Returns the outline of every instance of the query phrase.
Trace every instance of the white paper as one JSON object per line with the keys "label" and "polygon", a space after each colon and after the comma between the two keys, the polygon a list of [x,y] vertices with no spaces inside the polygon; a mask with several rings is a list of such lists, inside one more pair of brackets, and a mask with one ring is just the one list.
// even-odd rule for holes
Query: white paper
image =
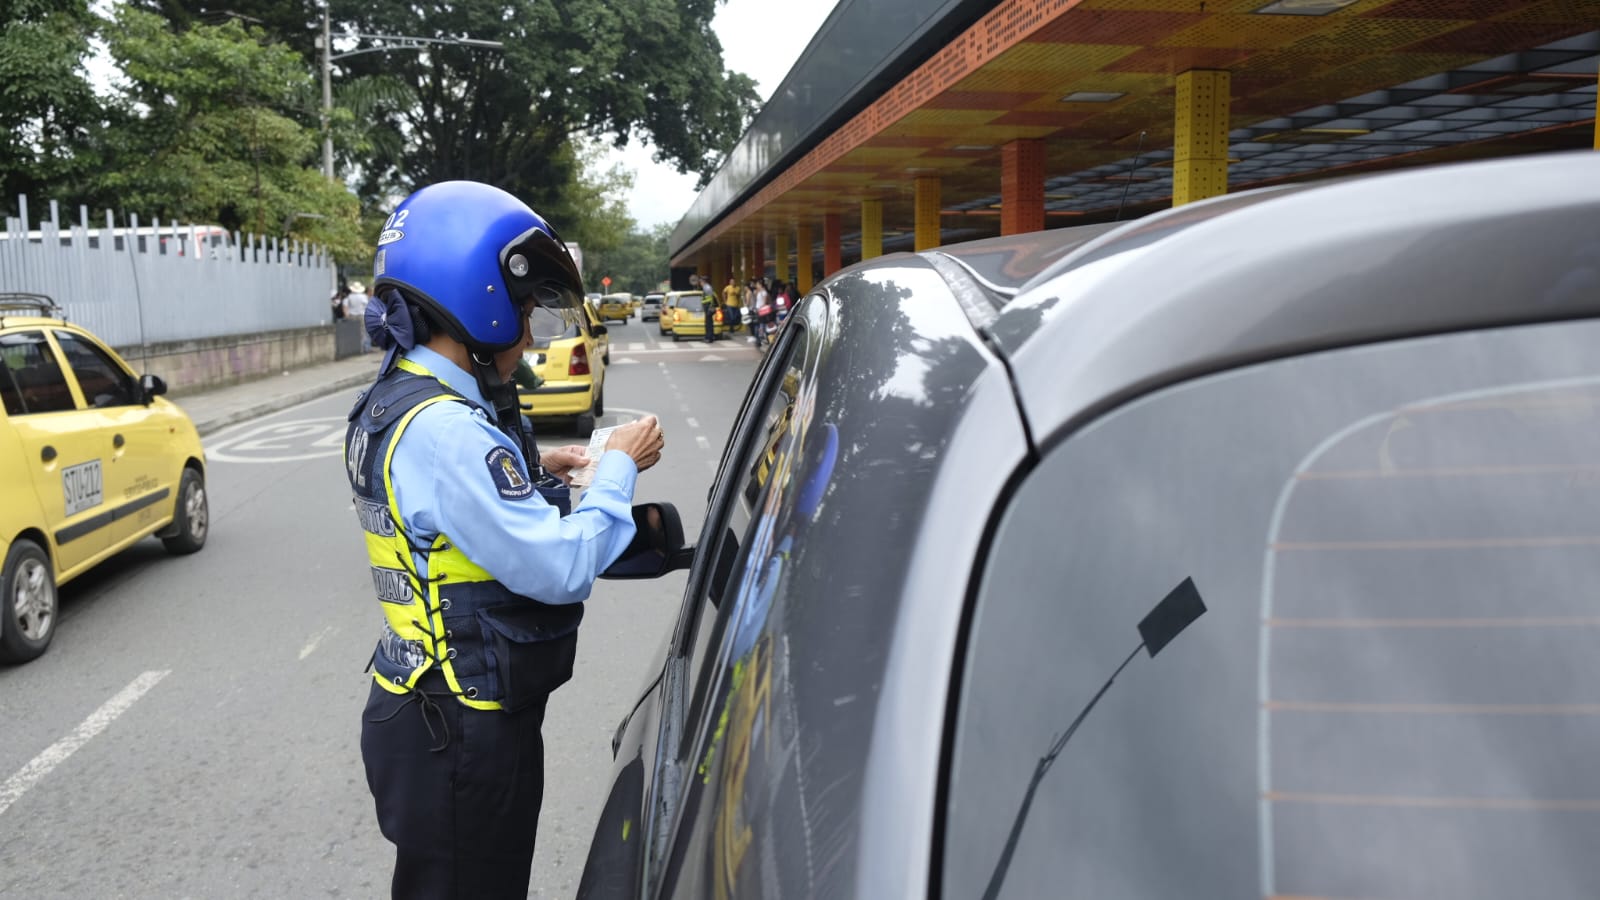
{"label": "white paper", "polygon": [[606,444],[612,432],[616,430],[616,426],[595,429],[592,433],[586,451],[589,462],[583,467],[570,472],[571,486],[577,488],[586,487],[591,483],[596,472],[599,460],[605,449]]}

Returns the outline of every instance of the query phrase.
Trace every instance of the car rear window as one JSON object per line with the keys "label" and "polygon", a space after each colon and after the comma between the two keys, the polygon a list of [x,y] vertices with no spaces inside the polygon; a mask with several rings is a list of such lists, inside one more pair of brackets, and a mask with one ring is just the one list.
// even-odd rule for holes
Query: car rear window
{"label": "car rear window", "polygon": [[530,315],[530,332],[535,341],[543,341],[547,343],[550,340],[577,337],[580,333],[580,327],[576,321],[576,311],[561,311],[537,306]]}
{"label": "car rear window", "polygon": [[[977,594],[958,715],[946,822],[944,897],[1600,897],[1600,775],[1593,752],[1600,739],[1600,355],[1600,323],[1586,321],[1469,333],[1315,354],[1194,380],[1121,407],[1047,452],[1001,519]],[[1183,579],[1191,577],[1208,609],[1152,658],[1144,644],[1146,616]]]}

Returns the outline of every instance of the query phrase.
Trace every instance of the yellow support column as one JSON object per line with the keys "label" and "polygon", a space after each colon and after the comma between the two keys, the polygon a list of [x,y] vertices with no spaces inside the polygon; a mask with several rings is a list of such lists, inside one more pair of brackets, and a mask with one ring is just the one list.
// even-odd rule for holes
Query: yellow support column
{"label": "yellow support column", "polygon": [[1231,75],[1225,70],[1189,70],[1177,76],[1176,85],[1173,184],[1173,206],[1227,193],[1227,168]]}
{"label": "yellow support column", "polygon": [[796,283],[797,291],[802,294],[810,291],[813,286],[813,251],[812,228],[810,222],[802,220],[796,226]]}
{"label": "yellow support column", "polygon": [[778,281],[789,282],[788,247],[788,230],[781,230],[774,233],[774,256],[775,276]]}
{"label": "yellow support column", "polygon": [[883,252],[882,247],[883,230],[882,221],[882,201],[878,199],[863,199],[861,203],[861,259],[866,260],[881,256]]}
{"label": "yellow support column", "polygon": [[918,252],[939,247],[940,241],[941,179],[936,176],[917,176],[915,180],[914,209],[914,249]]}

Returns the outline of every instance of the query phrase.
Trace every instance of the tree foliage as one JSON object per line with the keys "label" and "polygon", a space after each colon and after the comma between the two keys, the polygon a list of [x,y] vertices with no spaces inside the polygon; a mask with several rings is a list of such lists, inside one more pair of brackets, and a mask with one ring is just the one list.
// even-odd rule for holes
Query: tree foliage
{"label": "tree foliage", "polygon": [[59,185],[75,183],[95,164],[88,140],[99,115],[99,105],[83,68],[93,21],[86,0],[11,0],[0,15],[0,125],[9,137],[0,146],[0,205],[9,206],[18,194],[43,195]]}
{"label": "tree foliage", "polygon": [[[635,237],[624,206],[632,175],[600,168],[598,145],[650,139],[658,160],[708,179],[756,109],[755,85],[747,76],[726,72],[710,22],[720,0],[418,0],[406,3],[328,0],[336,55],[333,77],[334,109],[324,132],[320,77],[322,0],[117,0],[112,21],[97,19],[88,0],[9,0],[0,13],[0,118],[13,138],[0,148],[0,185],[5,191],[109,208],[326,242],[344,263],[370,258],[373,224],[397,198],[428,182],[466,178],[499,185],[527,201],[593,255],[617,253]],[[121,74],[97,97],[82,66],[98,28]],[[475,39],[503,42],[501,49],[436,44],[410,49],[356,34]],[[320,177],[320,145],[331,134],[339,171],[360,197]]]}
{"label": "tree foliage", "polygon": [[258,234],[286,235],[328,244],[338,256],[362,255],[366,250],[358,222],[359,204],[342,186],[328,180],[316,169],[316,133],[299,122],[312,91],[311,78],[298,54],[283,45],[264,41],[262,33],[233,19],[214,26],[198,24],[175,34],[160,17],[124,6],[105,33],[108,49],[126,77],[126,85],[111,99],[104,153],[107,165],[93,185],[104,200],[146,215],[213,223]]}
{"label": "tree foliage", "polygon": [[383,70],[416,87],[417,102],[412,108],[375,120],[372,127],[396,130],[412,137],[399,157],[374,156],[369,162],[363,194],[465,177],[497,184],[537,205],[551,203],[574,182],[576,157],[562,151],[575,137],[606,138],[619,145],[647,136],[657,145],[657,160],[709,179],[725,150],[734,144],[758,103],[751,79],[724,71],[719,43],[710,26],[716,0],[483,0],[374,4],[359,0],[332,0],[335,19],[361,33],[462,37],[502,42],[503,50],[441,45],[422,52],[389,50],[351,57],[338,63],[342,71],[357,75]]}
{"label": "tree foliage", "polygon": [[672,224],[661,223],[648,232],[630,229],[613,248],[590,257],[586,249],[586,258],[593,260],[585,277],[591,288],[598,291],[599,278],[608,276],[613,280],[609,290],[641,294],[655,289],[660,282],[668,280],[670,276],[670,266],[667,242],[672,230]]}

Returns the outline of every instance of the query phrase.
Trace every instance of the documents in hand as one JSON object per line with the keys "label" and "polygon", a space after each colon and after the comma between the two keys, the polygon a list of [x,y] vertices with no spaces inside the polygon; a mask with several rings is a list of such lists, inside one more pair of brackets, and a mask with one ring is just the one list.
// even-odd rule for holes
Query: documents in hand
{"label": "documents in hand", "polygon": [[573,470],[570,474],[571,486],[575,488],[588,487],[596,472],[599,460],[605,449],[606,444],[611,434],[615,430],[616,426],[594,429],[585,451],[589,461],[583,468]]}

